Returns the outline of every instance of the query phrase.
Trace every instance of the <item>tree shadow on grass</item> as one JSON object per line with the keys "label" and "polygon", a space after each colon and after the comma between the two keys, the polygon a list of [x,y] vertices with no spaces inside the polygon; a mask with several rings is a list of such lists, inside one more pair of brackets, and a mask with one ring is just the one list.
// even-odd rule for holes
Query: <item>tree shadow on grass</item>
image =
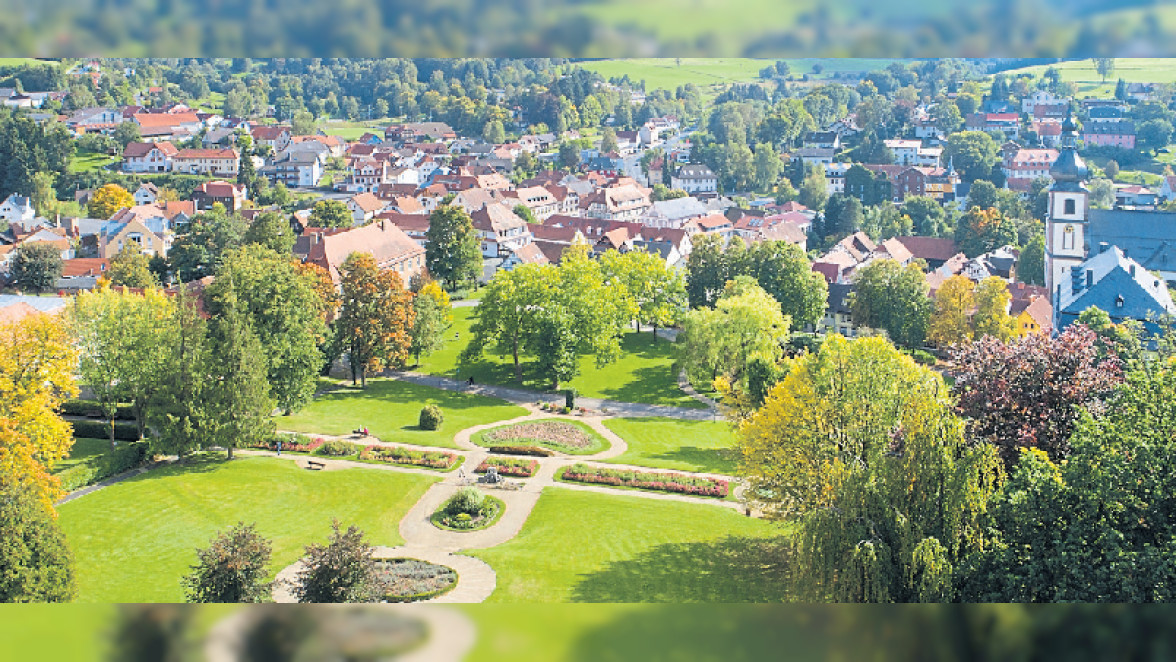
{"label": "tree shadow on grass", "polygon": [[649,366],[633,370],[631,379],[624,383],[601,389],[600,394],[605,398],[613,401],[684,407],[703,407],[680,390],[671,366]]}
{"label": "tree shadow on grass", "polygon": [[737,537],[732,536],[717,541],[700,543],[672,543],[655,546],[633,558],[612,563],[602,570],[588,575],[573,588],[572,602],[640,603],[645,602],[678,603],[779,603],[788,599],[787,589],[790,563],[787,545],[776,539]]}
{"label": "tree shadow on grass", "polygon": [[652,605],[625,611],[616,619],[586,631],[572,644],[569,659],[575,662],[608,662],[626,660],[642,660],[648,662],[675,662],[686,660],[693,662],[748,662],[766,660],[827,660],[827,645],[819,632],[809,628],[808,607],[787,605],[734,605]]}
{"label": "tree shadow on grass", "polygon": [[681,463],[694,467],[690,470],[715,473],[731,474],[738,468],[739,452],[734,448],[707,448],[695,446],[681,446],[672,450],[647,456],[651,459]]}

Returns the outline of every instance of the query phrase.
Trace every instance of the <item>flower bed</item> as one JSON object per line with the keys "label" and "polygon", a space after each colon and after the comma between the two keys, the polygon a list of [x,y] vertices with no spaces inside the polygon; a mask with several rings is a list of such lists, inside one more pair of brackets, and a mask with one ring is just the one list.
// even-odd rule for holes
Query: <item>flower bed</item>
{"label": "flower bed", "polygon": [[338,458],[350,456],[356,454],[359,449],[355,444],[338,440],[333,440],[320,444],[315,452],[321,455]]}
{"label": "flower bed", "polygon": [[374,445],[366,447],[360,454],[359,460],[382,462],[394,464],[423,467],[442,470],[453,469],[461,458],[456,454],[438,451],[423,451]]}
{"label": "flower bed", "polygon": [[544,457],[551,457],[555,454],[551,450],[539,447],[531,446],[490,446],[489,451],[493,453]]}
{"label": "flower bed", "polygon": [[416,559],[404,558],[376,559],[377,570],[376,589],[378,597],[387,602],[414,602],[429,599],[447,593],[457,585],[458,574],[452,568]]}
{"label": "flower bed", "polygon": [[493,447],[526,446],[547,448],[571,454],[591,454],[599,451],[607,446],[605,440],[593,430],[582,423],[564,420],[546,419],[508,425],[476,433],[471,440],[476,444]]}
{"label": "flower bed", "polygon": [[724,480],[689,476],[683,474],[650,472],[594,467],[582,464],[576,464],[566,468],[563,472],[561,478],[566,481],[617,486],[709,497],[724,498],[728,495],[728,482]]}
{"label": "flower bed", "polygon": [[272,439],[254,443],[250,447],[277,451],[279,442],[281,442],[281,451],[290,452],[313,453],[326,443],[322,437],[311,438],[305,435],[294,435],[280,434]]}
{"label": "flower bed", "polygon": [[490,467],[496,468],[498,474],[507,476],[528,478],[533,476],[538,467],[538,462],[535,460],[528,460],[508,458],[501,458],[487,457],[475,470],[475,472],[482,473],[486,472]]}

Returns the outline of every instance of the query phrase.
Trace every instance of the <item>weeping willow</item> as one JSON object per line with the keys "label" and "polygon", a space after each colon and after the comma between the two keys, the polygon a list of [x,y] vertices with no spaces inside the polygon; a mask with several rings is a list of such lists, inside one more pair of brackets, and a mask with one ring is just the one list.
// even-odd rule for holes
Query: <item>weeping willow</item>
{"label": "weeping willow", "polygon": [[783,382],[775,386],[764,407],[740,429],[744,469],[756,494],[761,496],[770,512],[797,523],[794,558],[798,594],[809,600],[844,602],[945,602],[955,598],[953,575],[960,560],[984,544],[980,519],[1001,478],[999,461],[991,445],[969,447],[964,440],[962,424],[952,412],[947,390],[938,374],[921,367],[880,339],[845,340],[835,336],[816,354],[800,359]]}

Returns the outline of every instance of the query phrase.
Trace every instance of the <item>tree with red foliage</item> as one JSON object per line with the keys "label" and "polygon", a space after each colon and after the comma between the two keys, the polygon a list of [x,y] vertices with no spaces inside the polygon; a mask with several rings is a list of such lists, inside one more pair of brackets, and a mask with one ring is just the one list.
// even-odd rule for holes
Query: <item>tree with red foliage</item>
{"label": "tree with red foliage", "polygon": [[1096,334],[1084,325],[1073,324],[1055,338],[1037,334],[1004,343],[991,337],[953,349],[952,358],[956,368],[953,390],[957,400],[957,412],[968,421],[967,428],[970,439],[994,444],[1008,468],[1016,463],[1021,448],[1036,448],[1046,452],[1054,462],[1070,455],[1070,437],[1083,409],[1099,416],[1105,399],[1123,379],[1123,364],[1115,355],[1101,356]]}

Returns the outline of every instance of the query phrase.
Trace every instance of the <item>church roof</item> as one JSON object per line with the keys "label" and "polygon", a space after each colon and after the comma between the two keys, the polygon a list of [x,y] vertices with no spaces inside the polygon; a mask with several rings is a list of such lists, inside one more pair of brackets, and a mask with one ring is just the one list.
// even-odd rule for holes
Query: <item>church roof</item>
{"label": "church roof", "polygon": [[1176,313],[1176,309],[1165,282],[1145,269],[1114,245],[1093,255],[1080,265],[1074,267],[1075,277],[1063,279],[1059,299],[1062,322],[1059,326],[1065,326],[1090,307],[1098,307],[1117,322],[1129,319],[1144,321],[1155,315]]}
{"label": "church roof", "polygon": [[1147,270],[1176,271],[1176,212],[1119,209],[1107,210],[1092,209],[1089,213],[1088,237],[1091,254],[1098,252],[1100,244],[1104,243],[1118,247],[1130,258],[1137,261]]}

